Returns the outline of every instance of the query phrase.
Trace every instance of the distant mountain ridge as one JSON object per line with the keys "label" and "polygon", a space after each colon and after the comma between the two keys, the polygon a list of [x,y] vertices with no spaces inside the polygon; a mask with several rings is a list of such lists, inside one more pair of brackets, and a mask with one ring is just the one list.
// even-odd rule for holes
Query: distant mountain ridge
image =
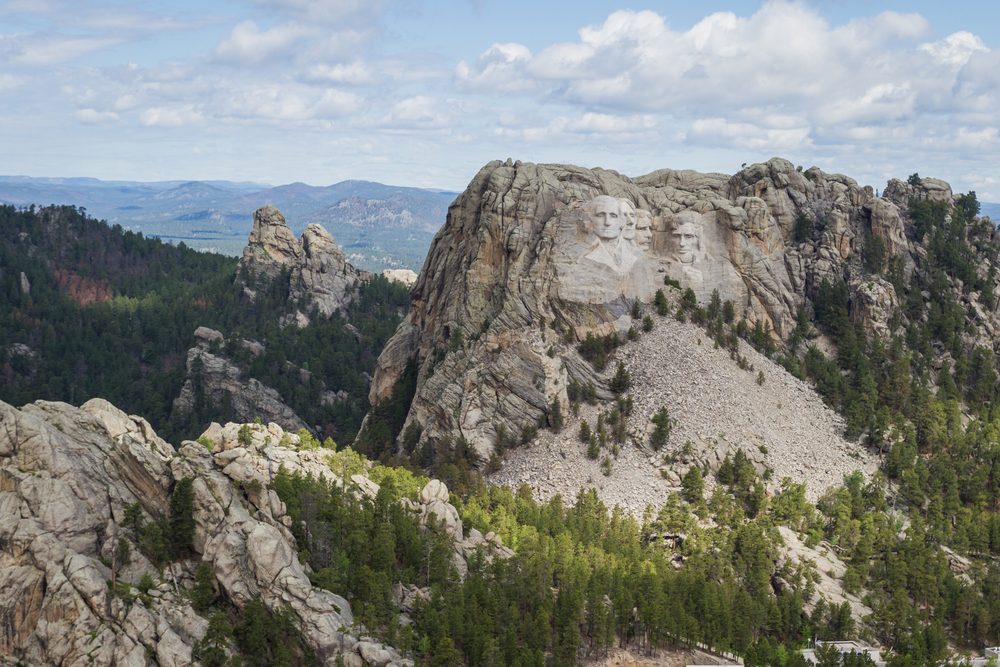
{"label": "distant mountain ridge", "polygon": [[133,231],[198,248],[237,256],[243,248],[253,211],[268,203],[284,211],[294,232],[299,235],[309,223],[321,224],[332,233],[352,263],[364,269],[407,268],[419,270],[434,234],[439,228],[456,193],[440,190],[393,186],[370,181],[348,180],[328,186],[314,186],[299,182],[276,186],[247,182],[213,181],[168,181],[156,182],[106,181],[84,177],[54,177],[0,176],[0,202],[17,206],[61,204],[83,207],[92,215]]}

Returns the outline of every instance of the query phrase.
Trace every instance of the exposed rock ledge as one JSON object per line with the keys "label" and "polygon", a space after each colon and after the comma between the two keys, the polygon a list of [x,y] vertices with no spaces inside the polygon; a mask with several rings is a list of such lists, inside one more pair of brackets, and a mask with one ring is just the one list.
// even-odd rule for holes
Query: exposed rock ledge
{"label": "exposed rock ledge", "polygon": [[[356,625],[347,600],[311,585],[297,551],[284,505],[268,485],[278,466],[342,482],[327,468],[322,451],[297,451],[278,443],[295,444],[298,438],[275,425],[251,426],[251,443],[238,442],[239,424],[214,425],[207,434],[217,439],[213,452],[197,442],[185,442],[176,453],[142,418],[130,416],[98,398],[79,407],[40,401],[17,409],[0,401],[0,620],[0,654],[28,664],[157,665],[191,665],[193,645],[205,634],[208,623],[191,608],[187,595],[198,560],[211,565],[216,588],[238,608],[257,598],[271,609],[290,608],[305,638],[324,664],[365,665],[413,665],[395,650],[364,636],[364,629]],[[138,502],[146,515],[167,513],[172,484],[185,477],[193,478],[196,560],[178,562],[166,569],[160,583],[130,604],[109,592],[110,563],[117,536],[124,536],[125,508]],[[454,507],[447,503],[447,489],[438,483],[425,488],[426,498],[412,508],[421,514],[453,519],[450,529],[456,540],[456,558],[488,542],[474,530],[465,535]],[[128,565],[117,571],[118,581],[135,584],[147,573],[159,580],[160,574],[134,548]],[[378,492],[374,484],[360,475],[354,482],[359,491]]]}

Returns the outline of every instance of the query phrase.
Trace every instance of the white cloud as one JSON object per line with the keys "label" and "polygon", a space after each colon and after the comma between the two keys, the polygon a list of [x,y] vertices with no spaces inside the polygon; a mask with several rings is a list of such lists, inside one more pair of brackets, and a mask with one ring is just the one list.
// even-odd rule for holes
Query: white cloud
{"label": "white cloud", "polygon": [[858,97],[834,99],[826,106],[820,106],[815,113],[816,118],[824,123],[843,123],[874,122],[904,118],[914,113],[916,102],[916,93],[907,82],[899,84],[888,82],[876,84],[865,90]]}
{"label": "white cloud", "polygon": [[0,92],[11,90],[22,84],[21,79],[9,74],[0,74]]}
{"label": "white cloud", "polygon": [[152,127],[181,127],[202,122],[204,118],[201,113],[188,104],[184,106],[164,107],[156,107],[147,109],[140,113],[139,120],[143,126]]}
{"label": "white cloud", "polygon": [[346,21],[370,21],[377,17],[381,11],[383,3],[379,0],[256,0],[257,5],[277,12],[294,16],[314,22],[329,24],[342,23]]}
{"label": "white cloud", "polygon": [[524,74],[523,67],[531,61],[532,57],[531,51],[526,46],[516,43],[494,43],[479,57],[474,68],[463,61],[456,66],[455,75],[460,86],[470,90],[478,90],[486,92],[523,92],[535,90],[539,87]]}
{"label": "white cloud", "polygon": [[[573,136],[571,119],[595,112],[634,123],[639,114],[667,120],[685,146],[753,150],[765,153],[822,149],[848,155],[850,146],[865,144],[901,154],[941,150],[942,143],[960,143],[984,160],[994,144],[995,109],[1000,105],[1000,52],[988,49],[977,35],[959,31],[937,41],[926,41],[931,25],[922,15],[887,12],[834,25],[808,3],[771,0],[747,16],[725,11],[709,14],[687,30],[675,29],[654,11],[615,10],[601,23],[579,29],[576,40],[548,44],[531,50],[520,44],[492,44],[474,63],[460,62],[454,73],[459,88],[478,93],[522,97],[543,108],[558,105],[560,110],[550,119],[521,127],[504,123],[495,133],[503,138],[542,142],[554,137]],[[946,126],[961,127],[962,131],[941,132]]]}
{"label": "white cloud", "polygon": [[110,111],[101,111],[91,108],[82,108],[75,113],[77,119],[86,124],[99,124],[118,120],[119,116],[116,112]]}
{"label": "white cloud", "polygon": [[214,54],[220,61],[242,65],[254,65],[273,58],[287,51],[308,32],[304,27],[293,23],[276,26],[267,30],[261,30],[254,21],[247,20],[237,24],[232,30],[229,36],[218,45]]}
{"label": "white cloud", "polygon": [[533,143],[550,142],[573,142],[577,143],[594,142],[624,144],[655,141],[658,137],[656,119],[650,115],[628,115],[624,116],[591,112],[587,112],[577,116],[557,116],[545,125],[532,125],[514,116],[505,117],[501,125],[495,129],[495,134],[504,139]]}
{"label": "white cloud", "polygon": [[937,61],[953,67],[961,67],[967,63],[974,52],[981,51],[988,51],[981,39],[970,32],[960,31],[951,34],[939,41],[921,44],[918,49],[929,54]]}
{"label": "white cloud", "polygon": [[321,81],[351,85],[361,85],[373,82],[376,76],[371,67],[359,60],[348,63],[329,64],[318,63],[309,67],[306,74],[306,79],[314,81]]}
{"label": "white cloud", "polygon": [[997,127],[987,127],[979,129],[973,129],[964,127],[956,128],[953,143],[955,148],[966,148],[981,149],[987,146],[996,147],[999,135]]}
{"label": "white cloud", "polygon": [[381,125],[386,128],[397,129],[440,129],[448,126],[453,122],[452,115],[445,107],[447,101],[424,95],[420,95],[403,99],[395,103],[388,114],[382,118]]}
{"label": "white cloud", "polygon": [[[932,96],[939,73],[930,52],[911,42],[928,31],[928,22],[918,15],[889,12],[835,26],[806,5],[775,0],[764,4],[756,13],[746,17],[727,12],[712,13],[684,32],[672,29],[661,16],[651,11],[616,10],[602,24],[580,28],[578,41],[551,44],[534,54],[521,44],[493,44],[472,66],[462,61],[456,69],[456,79],[468,89],[526,93],[582,106],[635,111],[705,114],[723,108],[736,111],[764,105],[803,112],[821,122],[838,115],[845,120],[890,109],[894,118],[919,103],[921,96]],[[954,50],[968,47],[969,38],[944,40]],[[861,104],[864,112],[851,112],[849,108]],[[839,105],[843,108],[832,114],[828,108]]]}
{"label": "white cloud", "polygon": [[774,152],[800,150],[812,145],[809,127],[771,128],[743,122],[730,122],[723,118],[695,119],[687,136],[687,142],[707,146],[742,148]]}
{"label": "white cloud", "polygon": [[333,89],[320,89],[295,84],[281,85],[262,85],[258,84],[221,91],[215,106],[220,117],[237,119],[296,122],[320,120],[342,117],[357,112],[362,106],[363,98],[355,94]]}

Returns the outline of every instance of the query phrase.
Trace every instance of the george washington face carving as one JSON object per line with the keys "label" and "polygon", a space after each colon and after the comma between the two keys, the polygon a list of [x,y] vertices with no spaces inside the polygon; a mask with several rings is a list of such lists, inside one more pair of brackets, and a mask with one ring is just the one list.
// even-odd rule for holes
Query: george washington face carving
{"label": "george washington face carving", "polygon": [[616,198],[601,194],[590,202],[589,208],[590,230],[603,241],[613,241],[620,236],[623,225],[619,202]]}

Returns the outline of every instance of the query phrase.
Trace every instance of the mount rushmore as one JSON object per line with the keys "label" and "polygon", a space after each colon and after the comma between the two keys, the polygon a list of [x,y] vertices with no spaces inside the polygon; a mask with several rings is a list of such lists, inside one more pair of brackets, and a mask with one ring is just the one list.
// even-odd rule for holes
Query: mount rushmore
{"label": "mount rushmore", "polygon": [[791,334],[799,307],[808,306],[823,280],[843,281],[851,292],[852,314],[876,335],[884,329],[898,302],[892,283],[864,268],[864,248],[877,242],[907,277],[920,253],[919,242],[906,239],[902,212],[911,197],[951,201],[952,193],[946,182],[925,178],[918,185],[892,179],[881,196],[847,177],[775,158],[730,175],[663,169],[635,179],[604,169],[494,161],[485,166],[450,207],[445,225],[436,236],[412,294],[411,310],[379,358],[369,396],[374,407],[393,396],[409,404],[404,425],[421,440],[464,437],[484,459],[491,453],[499,431],[517,434],[545,420],[555,401],[566,406],[569,383],[592,383],[601,393],[607,382],[580,356],[575,346],[588,335],[623,333],[633,323],[629,314],[635,299],[648,303],[667,281],[693,291],[700,301],[707,301],[715,289],[751,327],[759,323],[777,342]]}

